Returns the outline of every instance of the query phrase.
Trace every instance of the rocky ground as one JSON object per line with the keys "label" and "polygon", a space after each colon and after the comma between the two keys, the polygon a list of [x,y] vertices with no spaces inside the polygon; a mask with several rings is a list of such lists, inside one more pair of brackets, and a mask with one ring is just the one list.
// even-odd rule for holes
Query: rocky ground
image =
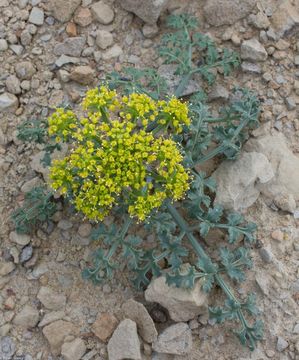
{"label": "rocky ground", "polygon": [[[0,210],[1,261],[0,267],[0,360],[57,359],[73,360],[104,359],[125,359],[244,359],[299,359],[299,272],[298,268],[299,240],[299,156],[299,119],[298,114],[299,92],[299,0],[248,0],[166,1],[136,0],[106,1],[75,0],[0,0]],[[22,201],[26,191],[41,181],[44,170],[39,163],[41,149],[34,144],[25,145],[16,138],[16,126],[26,119],[45,118],[59,104],[77,104],[87,87],[97,84],[106,72],[126,65],[158,67],[162,64],[153,50],[165,28],[165,14],[186,10],[200,19],[202,31],[209,34],[219,45],[235,49],[241,54],[242,66],[228,80],[221,77],[210,94],[210,101],[227,101],[228,93],[236,85],[254,88],[262,102],[261,128],[255,131],[236,163],[224,163],[215,174],[219,183],[218,200],[227,207],[242,211],[259,226],[258,235],[260,247],[254,250],[255,267],[246,283],[237,289],[240,294],[249,291],[256,291],[265,326],[265,337],[253,354],[241,347],[226,327],[213,324],[207,320],[205,307],[207,300],[197,287],[189,294],[169,291],[161,279],[151,285],[145,294],[135,292],[123,272],[116,279],[100,287],[84,282],[80,273],[88,259],[91,249],[89,237],[91,226],[62,208],[56,213],[53,222],[29,237],[16,235],[9,215]],[[169,314],[152,302],[159,302],[169,310]],[[182,305],[176,299],[184,297]]]}

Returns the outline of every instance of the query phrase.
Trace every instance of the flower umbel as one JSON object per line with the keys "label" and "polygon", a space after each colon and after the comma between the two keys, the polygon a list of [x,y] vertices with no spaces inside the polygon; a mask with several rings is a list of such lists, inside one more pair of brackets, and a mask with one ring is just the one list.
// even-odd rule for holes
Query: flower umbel
{"label": "flower umbel", "polygon": [[[146,95],[134,93],[128,97],[118,97],[116,93],[103,86],[99,89],[93,89],[88,92],[82,104],[83,109],[87,110],[87,115],[80,119],[68,110],[58,109],[49,119],[49,134],[64,140],[71,140],[71,152],[67,157],[53,162],[50,171],[51,187],[70,197],[77,210],[82,211],[89,219],[102,220],[115,205],[126,204],[130,215],[135,216],[140,220],[144,220],[155,209],[161,206],[166,198],[177,200],[181,199],[189,187],[189,174],[182,164],[183,158],[177,144],[167,135],[167,129],[170,125],[179,132],[189,122],[187,105],[173,98],[168,101],[155,101]],[[148,123],[153,123],[159,126],[159,136],[147,130]]]}

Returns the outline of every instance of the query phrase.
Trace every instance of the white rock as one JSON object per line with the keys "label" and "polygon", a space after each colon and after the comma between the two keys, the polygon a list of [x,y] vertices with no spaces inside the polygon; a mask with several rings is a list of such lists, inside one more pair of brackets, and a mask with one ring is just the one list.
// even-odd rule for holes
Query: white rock
{"label": "white rock", "polygon": [[252,205],[258,198],[260,194],[260,190],[256,184],[260,183],[264,184],[269,182],[274,176],[273,169],[266,156],[260,153],[254,152],[242,153],[236,161],[227,160],[223,162],[213,174],[212,177],[217,181],[217,193],[215,203],[218,203],[222,205],[227,209],[238,211],[244,210]]}
{"label": "white rock", "polygon": [[244,0],[240,1],[232,0],[208,0],[205,4],[203,9],[205,18],[209,24],[217,26],[226,25],[231,25],[250,14],[256,4],[256,0]]}
{"label": "white rock", "polygon": [[277,340],[277,344],[276,347],[279,352],[281,352],[285,350],[289,345],[287,341],[283,338],[279,336]]}
{"label": "white rock", "polygon": [[134,321],[137,325],[138,331],[142,338],[148,343],[154,342],[157,338],[158,334],[153,321],[144,305],[138,302],[133,299],[129,299],[126,303],[123,304],[122,309],[126,317]]}
{"label": "white rock", "polygon": [[123,50],[122,49],[119,45],[116,44],[114,45],[103,53],[102,55],[102,59],[104,60],[108,60],[114,58],[116,58],[123,54]]}
{"label": "white rock", "polygon": [[64,360],[80,360],[85,353],[86,352],[86,348],[85,344],[83,340],[79,338],[77,338],[71,342],[67,342],[62,345],[61,354]]}
{"label": "white rock", "polygon": [[196,317],[196,316],[207,312],[207,296],[201,289],[201,282],[197,281],[193,289],[186,289],[169,286],[166,283],[165,277],[162,276],[155,279],[153,279],[145,292],[145,299],[150,302],[157,302],[165,308],[167,309],[172,320],[177,321],[187,321]]}
{"label": "white rock", "polygon": [[48,309],[53,310],[60,310],[64,308],[66,304],[66,297],[64,294],[60,294],[51,289],[51,288],[42,286],[44,287],[41,287],[37,295],[37,297],[42,304]]}
{"label": "white rock", "polygon": [[102,24],[106,25],[111,23],[113,21],[114,17],[114,12],[112,8],[103,1],[98,1],[91,6],[91,11],[95,19]]}
{"label": "white rock", "polygon": [[25,305],[21,311],[17,314],[13,321],[14,324],[21,327],[26,328],[33,328],[37,325],[39,318],[39,314],[38,310],[29,305]]}
{"label": "white rock", "polygon": [[123,8],[128,11],[132,12],[140,18],[145,22],[149,24],[155,24],[160,16],[161,12],[165,10],[170,0],[122,0],[120,3]]}
{"label": "white rock", "polygon": [[96,39],[96,43],[100,48],[104,50],[109,47],[113,44],[113,35],[109,32],[105,30],[99,30],[97,33]]}
{"label": "white rock", "polygon": [[242,45],[241,46],[241,58],[245,60],[249,60],[254,62],[257,61],[257,62],[266,60],[268,55],[264,47],[257,39],[253,38],[253,39],[243,41]]}
{"label": "white rock", "polygon": [[121,360],[128,359],[137,360],[141,360],[140,343],[137,332],[137,328],[136,323],[129,319],[124,319],[118,326],[114,332],[108,344],[108,354],[109,360]]}
{"label": "white rock", "polygon": [[20,234],[15,231],[12,231],[9,236],[9,237],[12,242],[22,246],[23,247],[29,244],[31,239],[29,238],[31,237],[25,234]]}
{"label": "white rock", "polygon": [[6,92],[0,95],[0,112],[14,112],[18,107],[18,98],[14,95],[10,93]]}
{"label": "white rock", "polygon": [[43,25],[44,21],[44,11],[41,9],[37,7],[33,7],[30,14],[28,21],[33,24],[38,25]]}
{"label": "white rock", "polygon": [[186,323],[177,323],[167,328],[159,335],[158,339],[154,342],[152,346],[154,351],[161,353],[177,355],[186,355],[191,352],[192,348],[192,335],[191,331],[189,327]]}
{"label": "white rock", "polygon": [[6,51],[8,48],[8,44],[6,40],[4,39],[0,39],[0,52],[2,51]]}

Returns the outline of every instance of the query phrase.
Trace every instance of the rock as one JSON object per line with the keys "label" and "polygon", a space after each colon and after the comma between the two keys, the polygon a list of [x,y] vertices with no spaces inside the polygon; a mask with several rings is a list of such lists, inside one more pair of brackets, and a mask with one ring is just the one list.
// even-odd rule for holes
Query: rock
{"label": "rock", "polygon": [[92,14],[96,20],[102,24],[106,25],[111,23],[113,21],[114,17],[114,12],[112,8],[103,1],[98,1],[91,6],[91,10]]}
{"label": "rock", "polygon": [[123,50],[122,49],[119,45],[116,44],[114,45],[103,53],[102,56],[103,60],[109,60],[113,58],[116,58],[123,54]]}
{"label": "rock", "polygon": [[275,196],[273,200],[275,205],[280,209],[284,211],[286,211],[290,213],[294,213],[296,209],[296,202],[292,194],[286,194],[282,192]]}
{"label": "rock", "polygon": [[22,250],[20,256],[20,263],[23,264],[31,259],[31,258],[33,254],[33,249],[31,245],[27,245],[29,246],[25,246]]}
{"label": "rock", "polygon": [[5,51],[8,49],[8,44],[6,40],[4,39],[0,39],[0,52]]}
{"label": "rock", "polygon": [[30,80],[32,77],[36,72],[35,68],[31,62],[29,61],[21,61],[23,62],[18,62],[15,67],[16,74],[19,79],[22,80]]}
{"label": "rock", "polygon": [[104,50],[109,47],[113,44],[113,35],[109,32],[105,30],[99,30],[97,33],[96,39],[96,43],[100,48]]}
{"label": "rock", "polygon": [[67,55],[76,57],[80,56],[84,48],[86,41],[85,37],[71,37],[73,38],[69,38],[65,39],[63,43],[56,44],[54,48],[54,54],[58,56],[63,55]]}
{"label": "rock", "polygon": [[12,242],[22,246],[25,246],[29,244],[31,239],[30,236],[29,236],[25,234],[20,234],[15,231],[12,231],[9,236],[9,237]]}
{"label": "rock", "polygon": [[81,3],[81,0],[51,0],[50,4],[52,15],[53,13],[54,18],[63,23],[69,21],[75,11]]}
{"label": "rock", "polygon": [[66,55],[62,55],[55,61],[55,65],[58,67],[61,67],[66,64],[72,63],[73,64],[77,64],[81,62],[80,58],[76,57],[71,57]]}
{"label": "rock", "polygon": [[285,196],[292,195],[293,199],[299,202],[299,189],[298,185],[299,171],[299,157],[293,154],[291,150],[288,148],[286,139],[282,133],[274,132],[273,135],[269,134],[254,138],[251,139],[246,143],[244,148],[248,151],[257,151],[265,155],[268,159],[272,167],[275,176],[273,178],[268,184],[259,184],[258,186],[261,192],[266,196],[274,199],[278,196]]}
{"label": "rock", "polygon": [[39,314],[38,310],[29,305],[25,305],[21,311],[17,314],[13,321],[13,323],[17,326],[19,326],[25,328],[33,328],[37,325],[39,318]]}
{"label": "rock", "polygon": [[62,294],[60,294],[51,289],[51,288],[42,286],[44,287],[41,287],[37,295],[37,297],[39,300],[47,309],[52,310],[60,310],[64,308],[66,304],[66,296]]}
{"label": "rock", "polygon": [[14,94],[16,95],[21,93],[20,81],[19,80],[15,75],[11,75],[6,79],[5,84],[7,89],[9,93]]}
{"label": "rock", "polygon": [[267,16],[264,12],[261,11],[256,14],[251,14],[248,18],[248,23],[253,25],[254,26],[258,29],[268,29],[270,25],[270,22]]}
{"label": "rock", "polygon": [[154,342],[157,338],[158,334],[153,321],[144,305],[140,303],[135,301],[134,299],[130,299],[125,303],[123,304],[122,309],[124,311],[125,317],[131,319],[137,324],[138,332],[145,342],[149,343]]}
{"label": "rock", "polygon": [[[174,92],[178,86],[181,80],[181,77],[175,74],[176,66],[171,64],[163,64],[165,65],[161,65],[158,69],[158,73],[166,82],[167,86],[169,89],[170,93],[174,93]],[[189,82],[187,86],[183,91],[181,95],[182,96],[187,96],[199,91],[202,90],[202,83],[200,78],[196,78],[196,80],[192,79]]]}
{"label": "rock", "polygon": [[85,353],[86,352],[86,348],[85,344],[83,340],[79,338],[77,338],[71,342],[67,342],[62,345],[61,354],[64,360],[80,360]]}
{"label": "rock", "polygon": [[97,318],[95,322],[93,323],[92,328],[93,333],[102,341],[105,342],[110,338],[113,332],[117,326],[118,325],[118,321],[114,315],[107,313],[101,313]]}
{"label": "rock", "polygon": [[277,342],[276,347],[279,352],[283,352],[289,345],[289,343],[283,338],[279,336],[277,340]]}
{"label": "rock", "polygon": [[142,34],[143,32],[144,37],[150,39],[154,37],[158,34],[159,30],[157,24],[149,25],[151,24],[145,24],[142,29]]}
{"label": "rock", "polygon": [[298,6],[296,7],[292,5],[291,1],[287,0],[282,0],[279,4],[276,10],[271,18],[271,23],[274,30],[279,37],[281,37],[287,34],[296,29],[299,24],[299,15]]}
{"label": "rock", "polygon": [[38,327],[43,327],[55,321],[60,320],[65,316],[65,315],[64,311],[53,311],[45,315],[41,321],[39,322]]}
{"label": "rock", "polygon": [[10,93],[6,92],[2,93],[4,94],[0,94],[0,112],[15,112],[18,107],[18,98],[14,95]]}
{"label": "rock", "polygon": [[92,15],[89,9],[87,8],[80,7],[76,12],[74,16],[74,22],[78,25],[84,27],[85,27],[91,24],[92,22]]}
{"label": "rock", "polygon": [[58,225],[57,225],[59,229],[66,231],[72,228],[73,227],[73,223],[70,221],[65,219],[61,219],[60,221],[59,219]]}
{"label": "rock", "polygon": [[215,26],[228,25],[232,25],[237,21],[249,15],[255,6],[257,0],[244,0],[240,1],[230,0],[208,0],[203,8],[205,17],[208,23]]}
{"label": "rock", "polygon": [[155,24],[157,21],[162,11],[166,10],[169,0],[158,0],[160,1],[152,0],[122,0],[120,3],[123,8],[128,11],[132,12],[140,18],[145,22],[149,24]]}
{"label": "rock", "polygon": [[108,354],[109,360],[121,360],[128,359],[137,360],[141,360],[140,343],[137,332],[137,328],[136,323],[129,319],[124,319],[118,326],[114,332],[113,335],[109,341],[107,349],[108,349]]}
{"label": "rock", "polygon": [[34,188],[35,187],[42,185],[42,180],[38,177],[37,176],[25,182],[21,187],[21,191],[24,193],[28,192]]}
{"label": "rock", "polygon": [[167,286],[164,275],[155,279],[153,279],[145,292],[145,299],[150,302],[157,302],[165,308],[167,309],[172,320],[177,321],[187,321],[194,318],[200,314],[206,313],[207,309],[207,295],[201,291],[201,282],[197,281],[193,289],[186,289]]}
{"label": "rock", "polygon": [[28,21],[33,24],[36,25],[43,25],[44,21],[44,11],[41,9],[37,7],[33,7],[30,14]]}
{"label": "rock", "polygon": [[70,78],[72,80],[83,85],[89,85],[93,83],[95,81],[96,77],[95,71],[89,66],[80,66],[76,67],[71,71]]}
{"label": "rock", "polygon": [[61,348],[63,344],[66,337],[70,335],[74,335],[74,336],[78,334],[78,329],[71,323],[66,321],[60,320],[58,320],[48,325],[43,328],[43,333],[50,345],[52,354],[55,355],[59,355],[61,352]]}
{"label": "rock", "polygon": [[280,230],[274,230],[271,234],[272,239],[273,239],[280,242],[284,240],[284,233]]}
{"label": "rock", "polygon": [[267,247],[261,247],[263,248],[259,249],[259,254],[261,258],[264,262],[264,263],[269,264],[273,262],[273,258],[274,258],[273,254],[269,248]]}
{"label": "rock", "polygon": [[10,274],[15,268],[15,264],[12,262],[0,262],[0,276],[4,276]]}
{"label": "rock", "polygon": [[263,46],[257,39],[253,38],[253,39],[243,41],[241,47],[241,57],[242,59],[251,61],[256,62],[265,61],[267,58],[267,53],[264,47]]}
{"label": "rock", "polygon": [[243,61],[241,65],[241,67],[244,72],[251,73],[260,74],[262,70],[259,64],[251,63],[252,62]]}
{"label": "rock", "polygon": [[159,353],[163,353],[177,355],[187,355],[192,349],[192,334],[190,329],[188,325],[184,323],[178,323],[173,325],[172,325],[164,330],[158,337],[157,341],[154,342],[152,346],[153,350]]}
{"label": "rock", "polygon": [[85,224],[81,224],[78,229],[78,233],[81,237],[86,238],[90,236],[92,229],[92,227],[90,223],[83,223]]}
{"label": "rock", "polygon": [[260,153],[254,152],[249,153],[242,153],[239,158],[235,161],[228,160],[224,161],[212,175],[217,183],[217,193],[215,203],[218,203],[224,206],[224,208],[236,211],[241,211],[251,206],[258,198],[260,194],[260,190],[257,183],[266,184],[274,177],[272,167],[266,156]]}
{"label": "rock", "polygon": [[11,337],[5,336],[3,337],[1,337],[0,344],[0,359],[3,360],[11,360],[16,350],[16,346]]}
{"label": "rock", "polygon": [[215,84],[217,85],[214,85],[210,92],[208,96],[208,100],[211,101],[219,100],[224,101],[228,100],[229,94],[226,88],[223,86],[219,84]]}
{"label": "rock", "polygon": [[66,27],[66,33],[67,33],[69,37],[76,37],[78,33],[77,32],[77,27],[75,23],[73,22],[69,22]]}
{"label": "rock", "polygon": [[298,323],[294,326],[293,333],[295,334],[299,334],[299,323]]}

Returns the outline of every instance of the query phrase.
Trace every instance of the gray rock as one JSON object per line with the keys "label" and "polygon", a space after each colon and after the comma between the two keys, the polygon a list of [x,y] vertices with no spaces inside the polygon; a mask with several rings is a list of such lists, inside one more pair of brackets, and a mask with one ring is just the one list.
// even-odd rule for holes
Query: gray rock
{"label": "gray rock", "polygon": [[[163,64],[165,65],[161,65],[158,69],[158,74],[165,80],[170,92],[171,93],[175,93],[174,92],[178,86],[181,80],[181,76],[175,75],[176,66],[171,64]],[[181,96],[187,96],[192,94],[198,91],[202,90],[202,86],[200,77],[195,79],[191,79],[188,84],[186,88],[182,92]]]}
{"label": "gray rock", "polygon": [[51,11],[55,19],[56,19],[61,22],[66,22],[70,20],[75,11],[81,3],[81,0],[51,0],[50,5]]}
{"label": "gray rock", "polygon": [[208,23],[215,26],[228,25],[234,24],[237,21],[249,15],[255,6],[257,0],[244,0],[240,1],[230,0],[208,0],[204,7],[204,15]]}
{"label": "gray rock", "polygon": [[144,37],[150,39],[154,37],[158,34],[159,30],[157,24],[152,24],[154,25],[149,24],[145,24],[142,29],[142,34],[143,32]]}
{"label": "gray rock", "polygon": [[123,52],[122,48],[118,45],[116,44],[104,52],[102,54],[102,59],[105,60],[109,60],[113,58],[117,58],[124,53]]}
{"label": "gray rock", "polygon": [[256,14],[251,14],[248,18],[248,22],[254,26],[259,29],[268,29],[270,25],[270,22],[267,16],[264,12],[261,11]]}
{"label": "gray rock", "polygon": [[24,49],[24,47],[20,45],[15,44],[11,44],[9,47],[15,54],[19,56],[23,53]]}
{"label": "gray rock", "polygon": [[80,360],[85,353],[86,352],[86,348],[85,344],[83,340],[79,338],[76,338],[76,339],[70,342],[66,342],[62,345],[61,354],[64,360]]}
{"label": "gray rock", "polygon": [[43,25],[44,21],[44,11],[41,9],[37,7],[33,7],[30,14],[28,21],[33,24],[36,25]]}
{"label": "gray rock", "polygon": [[276,347],[279,352],[283,352],[289,345],[289,343],[283,338],[279,336],[277,340],[277,342]]}
{"label": "gray rock", "polygon": [[102,24],[106,25],[111,23],[113,21],[114,17],[114,12],[112,8],[103,1],[98,1],[91,6],[91,12],[95,19]]}
{"label": "gray rock", "polygon": [[282,0],[284,1],[279,2],[279,5],[274,13],[271,18],[271,23],[276,34],[280,37],[285,35],[296,29],[299,24],[299,15],[298,6],[296,7],[292,5],[291,1],[287,0]]}
{"label": "gray rock", "polygon": [[245,61],[243,61],[241,65],[241,67],[244,72],[251,73],[260,74],[261,72],[261,68],[259,64],[252,63]]}
{"label": "gray rock", "polygon": [[263,248],[259,249],[259,253],[261,258],[264,262],[264,263],[268,264],[273,262],[273,256],[274,258],[273,254],[270,249],[266,247],[261,247]]}
{"label": "gray rock", "polygon": [[14,95],[10,93],[6,92],[4,92],[4,93],[0,95],[0,112],[15,112],[15,111],[18,107],[19,101],[18,103],[18,98]]}
{"label": "gray rock", "polygon": [[128,11],[132,12],[140,18],[145,22],[149,24],[155,24],[160,16],[161,12],[165,10],[170,0],[158,0],[160,1],[152,0],[122,0],[120,3],[123,8]]}
{"label": "gray rock", "polygon": [[273,170],[270,163],[265,155],[255,152],[248,153],[242,153],[239,158],[235,161],[228,160],[224,161],[212,175],[215,179],[217,183],[217,193],[215,202],[223,205],[227,209],[238,211],[246,209],[256,201],[260,194],[260,190],[257,186],[257,183],[267,184],[274,176]]}
{"label": "gray rock", "polygon": [[81,59],[77,57],[71,57],[66,55],[62,55],[55,61],[55,65],[58,67],[61,67],[66,64],[72,63],[73,64],[79,64],[81,61]]}
{"label": "gray rock", "polygon": [[0,277],[3,276],[10,274],[15,268],[15,264],[12,262],[0,262]]}
{"label": "gray rock", "polygon": [[192,334],[190,329],[188,325],[184,323],[179,323],[172,325],[164,330],[158,337],[157,341],[154,342],[152,346],[153,350],[159,353],[171,354],[176,355],[186,355],[191,352],[192,348]]}
{"label": "gray rock", "polygon": [[33,189],[33,188],[37,186],[42,185],[42,181],[39,177],[35,177],[30,180],[26,181],[21,187],[21,191],[24,193],[28,192]]}
{"label": "gray rock", "polygon": [[298,323],[294,326],[293,333],[295,334],[299,334],[299,323]]}
{"label": "gray rock", "polygon": [[71,229],[73,227],[73,223],[68,220],[65,219],[61,219],[58,223],[58,228],[65,231]]}
{"label": "gray rock", "polygon": [[22,264],[26,262],[31,259],[31,258],[33,254],[33,249],[31,245],[27,245],[29,246],[25,246],[22,250],[20,256],[20,263]]}
{"label": "gray rock", "polygon": [[11,360],[16,350],[16,347],[14,342],[11,337],[6,336],[2,336],[0,342],[0,359],[3,360]]}
{"label": "gray rock", "polygon": [[8,44],[6,40],[4,39],[0,39],[0,52],[5,51],[8,49]]}
{"label": "gray rock", "polygon": [[201,291],[201,282],[197,281],[193,289],[186,289],[169,286],[167,284],[164,275],[155,279],[153,279],[145,292],[145,299],[150,302],[154,302],[158,303],[167,309],[172,320],[177,321],[187,321],[192,319],[199,315],[207,312],[207,295]]}
{"label": "gray rock", "polygon": [[[287,108],[290,111],[295,110],[297,106],[296,102],[294,97],[287,97],[285,100]],[[299,58],[298,59],[299,61]]]}
{"label": "gray rock", "polygon": [[11,75],[6,79],[5,84],[7,89],[9,93],[14,94],[16,95],[21,93],[20,81],[19,80],[15,75]]}
{"label": "gray rock", "polygon": [[34,65],[29,61],[24,61],[22,62],[18,62],[15,67],[16,74],[19,79],[22,80],[30,80],[32,77],[36,72]]}
{"label": "gray rock", "polygon": [[157,338],[158,334],[153,321],[144,305],[130,298],[122,307],[122,311],[123,310],[126,317],[134,321],[137,325],[138,331],[145,342],[150,343],[154,342]]}
{"label": "gray rock", "polygon": [[25,305],[22,309],[16,316],[13,321],[13,323],[17,326],[19,326],[25,328],[33,328],[37,325],[39,318],[39,314],[38,310],[29,305]]}
{"label": "gray rock", "polygon": [[50,345],[51,351],[56,356],[60,354],[61,353],[61,349],[65,338],[70,335],[77,335],[79,331],[78,330],[72,323],[66,321],[60,320],[58,320],[48,325],[43,328],[43,333]]}
{"label": "gray rock", "polygon": [[135,322],[129,319],[124,319],[118,326],[114,332],[108,344],[108,354],[109,360],[121,360],[128,359],[137,360],[141,360],[140,343],[137,332],[137,327]]}
{"label": "gray rock", "polygon": [[264,47],[263,46],[257,39],[253,38],[253,39],[243,41],[242,45],[241,46],[241,58],[245,60],[254,61],[252,62],[258,61],[256,62],[265,61],[267,58],[267,53]]}
{"label": "gray rock", "polygon": [[51,310],[63,310],[66,304],[66,297],[64,294],[60,294],[51,289],[51,288],[42,286],[44,287],[41,287],[37,295],[38,300],[48,309]]}
{"label": "gray rock", "polygon": [[20,234],[15,231],[12,231],[9,236],[9,238],[12,242],[22,246],[25,246],[29,244],[31,239],[30,236],[29,236],[25,234]]}
{"label": "gray rock", "polygon": [[223,86],[219,84],[217,84],[213,86],[208,96],[208,100],[211,101],[219,100],[224,101],[228,100],[229,94],[226,88]]}
{"label": "gray rock", "polygon": [[109,47],[113,44],[113,35],[109,32],[105,30],[100,30],[97,32],[96,41],[97,46],[104,50]]}
{"label": "gray rock", "polygon": [[49,324],[58,320],[61,320],[65,315],[64,311],[52,311],[54,312],[47,313],[40,322],[39,321],[38,327],[43,327]]}
{"label": "gray rock", "polygon": [[80,56],[84,48],[86,41],[85,37],[73,37],[65,39],[63,43],[56,44],[54,48],[54,54],[58,56],[63,55],[67,55],[71,56],[78,57]]}

